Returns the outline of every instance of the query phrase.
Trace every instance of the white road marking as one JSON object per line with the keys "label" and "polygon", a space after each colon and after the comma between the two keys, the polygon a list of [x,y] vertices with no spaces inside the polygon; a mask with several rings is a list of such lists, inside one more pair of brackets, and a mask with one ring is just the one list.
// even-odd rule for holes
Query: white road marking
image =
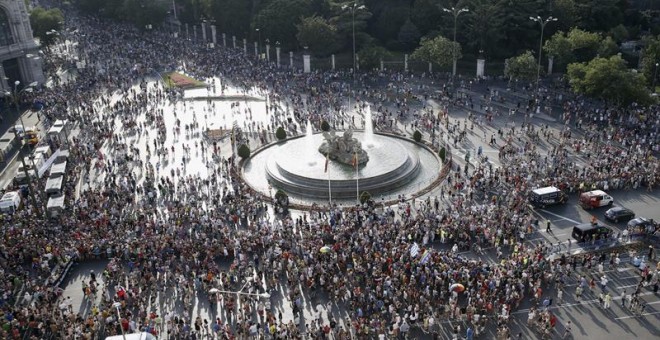
{"label": "white road marking", "polygon": [[540,211],[567,221],[572,222],[578,224],[583,223],[566,217],[555,213],[553,213],[544,209],[540,209]]}

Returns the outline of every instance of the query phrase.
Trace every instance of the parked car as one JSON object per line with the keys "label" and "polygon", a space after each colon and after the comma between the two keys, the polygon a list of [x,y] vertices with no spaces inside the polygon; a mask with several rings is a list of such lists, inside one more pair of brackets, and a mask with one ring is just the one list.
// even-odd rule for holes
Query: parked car
{"label": "parked car", "polygon": [[618,206],[608,209],[605,213],[605,218],[610,221],[617,223],[620,221],[627,221],[632,219],[635,217],[635,213],[631,210],[623,207]]}
{"label": "parked car", "polygon": [[607,238],[611,236],[613,231],[608,227],[601,225],[593,223],[585,223],[574,226],[572,233],[572,237],[579,242],[585,242],[589,241],[593,239],[593,235],[596,235],[596,240]]}
{"label": "parked car", "polygon": [[658,226],[656,222],[652,219],[650,219],[643,217],[638,217],[633,219],[632,219],[627,223],[627,227],[632,228],[633,232],[638,231],[654,232]]}

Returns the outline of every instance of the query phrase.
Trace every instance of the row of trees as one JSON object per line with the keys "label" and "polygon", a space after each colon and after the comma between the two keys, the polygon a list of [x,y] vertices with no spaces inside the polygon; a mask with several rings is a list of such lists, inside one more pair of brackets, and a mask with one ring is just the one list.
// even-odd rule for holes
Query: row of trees
{"label": "row of trees", "polygon": [[[160,22],[164,13],[176,11],[178,18],[184,23],[197,24],[203,21],[213,22],[221,32],[256,40],[258,28],[263,38],[278,41],[286,48],[301,48],[306,45],[317,56],[351,49],[353,13],[344,6],[363,5],[363,9],[355,11],[356,42],[359,50],[374,45],[393,51],[413,51],[423,38],[432,39],[439,35],[453,37],[454,17],[442,9],[453,7],[470,9],[457,19],[457,40],[464,48],[466,54],[477,55],[480,51],[490,59],[502,59],[534,48],[539,34],[537,24],[529,20],[530,16],[554,16],[560,20],[548,26],[546,33],[551,35],[558,31],[567,32],[575,26],[589,32],[596,32],[618,38],[637,37],[642,32],[660,33],[660,25],[654,20],[652,11],[643,12],[632,6],[630,1],[620,0],[381,0],[177,0],[173,1],[163,0],[75,0],[82,10],[124,20],[134,21],[139,27]],[[314,33],[320,33],[322,38],[314,39]],[[323,44],[326,38],[330,44]]]}

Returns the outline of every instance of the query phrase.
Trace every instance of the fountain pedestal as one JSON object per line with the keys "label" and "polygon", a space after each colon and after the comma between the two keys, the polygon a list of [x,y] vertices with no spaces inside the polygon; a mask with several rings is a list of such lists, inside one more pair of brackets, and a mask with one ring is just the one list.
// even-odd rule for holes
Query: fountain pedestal
{"label": "fountain pedestal", "polygon": [[353,166],[365,165],[369,160],[369,156],[366,151],[362,149],[361,144],[357,139],[352,137],[352,130],[346,130],[342,137],[336,136],[335,131],[325,132],[323,134],[325,140],[318,149],[320,153],[334,161]]}

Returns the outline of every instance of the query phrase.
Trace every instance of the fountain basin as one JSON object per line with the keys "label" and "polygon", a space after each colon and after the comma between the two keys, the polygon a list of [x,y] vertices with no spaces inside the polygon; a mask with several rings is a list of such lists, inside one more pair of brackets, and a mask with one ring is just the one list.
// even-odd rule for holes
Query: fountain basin
{"label": "fountain basin", "polygon": [[[439,176],[440,162],[432,151],[412,141],[396,137],[376,134],[368,148],[369,162],[358,166],[357,170],[352,166],[330,161],[326,173],[325,168],[326,159],[320,152],[313,155],[303,151],[309,148],[309,144],[318,145],[325,141],[320,133],[302,138],[291,139],[256,151],[250,159],[245,162],[243,170],[243,178],[251,187],[267,194],[271,187],[284,190],[297,203],[320,202],[328,200],[329,182],[333,200],[341,199],[352,200],[356,198],[358,186],[360,192],[367,191],[375,197],[403,193],[411,193],[421,189],[421,184],[428,184]],[[364,134],[356,131],[355,136],[358,140],[364,140]]]}

